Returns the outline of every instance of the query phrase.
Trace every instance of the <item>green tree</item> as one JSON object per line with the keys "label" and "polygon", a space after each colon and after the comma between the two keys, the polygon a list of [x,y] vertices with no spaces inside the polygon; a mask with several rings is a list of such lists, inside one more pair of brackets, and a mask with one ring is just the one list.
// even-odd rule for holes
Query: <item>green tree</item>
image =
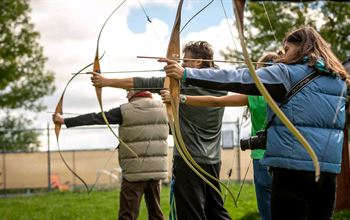
{"label": "green tree", "polygon": [[326,41],[330,43],[333,50],[340,60],[343,61],[350,55],[350,13],[349,15],[350,9],[350,3],[333,3],[327,2],[321,8],[322,12],[325,16],[325,25],[321,26],[319,30],[321,34],[325,39]]}
{"label": "green tree", "polygon": [[[54,79],[53,73],[45,70],[44,66],[47,59],[43,53],[43,48],[38,44],[39,33],[34,30],[34,25],[31,23],[29,14],[31,10],[27,0],[2,0],[0,3],[0,56],[0,108],[9,114],[2,114],[1,130],[7,129],[26,130],[32,123],[32,119],[17,118],[11,115],[11,111],[20,109],[28,111],[39,112],[45,109],[41,101],[42,97],[52,94],[55,88],[53,83]],[[22,132],[22,138],[17,138],[1,133],[0,144],[1,145],[18,141],[18,143],[23,144],[25,149],[32,148],[32,143],[36,143],[36,136],[34,134],[28,136],[26,132]],[[10,121],[14,123],[7,123]],[[23,138],[27,140],[22,141]]]}
{"label": "green tree", "polygon": [[30,129],[25,129],[28,123],[31,123],[31,120],[21,117],[17,118],[13,116],[7,111],[5,119],[0,122],[0,128],[1,126],[0,135],[0,141],[1,151],[9,152],[18,151],[33,151],[37,150],[40,146],[40,142],[38,140],[39,133],[37,131]]}
{"label": "green tree", "polygon": [[[282,48],[281,42],[287,33],[292,30],[306,25],[311,26],[318,30],[332,48],[334,52],[340,60],[344,60],[350,52],[350,14],[349,16],[350,7],[350,3],[334,2],[311,2],[307,3],[265,2],[249,2],[245,8],[245,33],[247,46],[250,51],[250,55],[253,60],[257,60],[264,51],[277,51]],[[236,60],[242,60],[242,55],[234,49],[229,48],[225,51],[221,51],[225,59]]]}

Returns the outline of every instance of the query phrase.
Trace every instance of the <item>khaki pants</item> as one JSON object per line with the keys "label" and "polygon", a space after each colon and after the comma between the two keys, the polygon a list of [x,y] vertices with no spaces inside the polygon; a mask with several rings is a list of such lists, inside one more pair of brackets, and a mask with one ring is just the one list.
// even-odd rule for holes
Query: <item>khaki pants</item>
{"label": "khaki pants", "polygon": [[160,206],[160,181],[131,182],[129,182],[123,178],[122,183],[120,195],[120,202],[119,215],[118,220],[137,220],[139,212],[140,205],[143,194],[145,195],[145,201],[148,211],[148,220],[165,220]]}

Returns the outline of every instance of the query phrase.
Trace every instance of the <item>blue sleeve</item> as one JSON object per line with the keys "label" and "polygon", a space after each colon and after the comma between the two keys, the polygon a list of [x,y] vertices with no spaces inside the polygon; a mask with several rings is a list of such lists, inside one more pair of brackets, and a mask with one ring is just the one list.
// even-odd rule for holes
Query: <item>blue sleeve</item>
{"label": "blue sleeve", "polygon": [[[237,69],[198,69],[186,68],[187,77],[186,78],[186,83],[196,86],[218,90],[224,90],[243,94],[252,95],[261,95],[257,88],[247,68]],[[258,69],[257,73],[260,79],[266,88],[273,98],[277,101],[281,101],[291,86],[290,79],[287,67],[283,64],[276,64],[271,66],[263,68]]]}

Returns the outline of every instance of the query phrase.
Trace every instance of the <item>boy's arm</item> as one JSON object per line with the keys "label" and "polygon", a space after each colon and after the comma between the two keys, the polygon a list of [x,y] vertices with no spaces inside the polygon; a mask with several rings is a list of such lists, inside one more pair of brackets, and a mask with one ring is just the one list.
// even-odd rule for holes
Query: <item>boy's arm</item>
{"label": "boy's arm", "polygon": [[[180,95],[180,102],[189,105],[194,106],[211,107],[215,107],[236,106],[243,106],[248,105],[248,97],[247,95],[239,94],[232,94],[234,95],[222,96],[218,97],[214,96],[196,96]],[[166,103],[170,101],[170,94],[168,90],[161,90],[162,101]]]}
{"label": "boy's arm", "polygon": [[215,107],[236,106],[246,106],[248,103],[248,97],[247,95],[239,94],[233,94],[235,95],[219,96],[221,97],[211,96],[186,96],[186,99],[185,104],[195,106],[204,106]]}
{"label": "boy's arm", "polygon": [[[101,125],[105,124],[101,113],[90,113],[86,114],[80,115],[76,117],[66,118],[59,114],[55,114],[53,115],[53,119],[54,123],[56,123],[65,124],[67,128],[80,126],[91,125]],[[118,108],[114,108],[105,113],[106,116],[110,124],[122,124],[122,117],[121,112],[119,106]]]}
{"label": "boy's arm", "polygon": [[159,92],[163,87],[164,81],[164,77],[155,77],[147,78],[141,77],[119,78],[113,78],[115,79],[107,78],[105,77],[100,74],[92,72],[93,76],[92,75],[91,80],[93,84],[93,86],[100,87],[109,87],[120,88],[128,90],[133,89],[131,88],[142,90],[147,90],[152,92],[153,93],[159,93]]}
{"label": "boy's arm", "polygon": [[133,77],[127,78],[115,78],[113,79],[104,77],[102,74],[91,72],[91,75],[92,73],[91,79],[93,86],[98,87],[109,87],[120,88],[128,90],[134,87],[134,79]]}

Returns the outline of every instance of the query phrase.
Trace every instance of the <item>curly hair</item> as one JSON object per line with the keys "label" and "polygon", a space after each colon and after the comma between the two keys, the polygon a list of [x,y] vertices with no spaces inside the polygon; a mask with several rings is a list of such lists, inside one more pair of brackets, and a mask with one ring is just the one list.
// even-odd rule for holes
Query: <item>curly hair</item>
{"label": "curly hair", "polygon": [[[189,52],[192,54],[192,58],[194,59],[198,59],[213,60],[214,53],[211,45],[206,41],[189,41],[184,47],[182,51],[184,53]],[[202,64],[201,68],[210,68],[215,66],[213,61],[203,61]]]}

